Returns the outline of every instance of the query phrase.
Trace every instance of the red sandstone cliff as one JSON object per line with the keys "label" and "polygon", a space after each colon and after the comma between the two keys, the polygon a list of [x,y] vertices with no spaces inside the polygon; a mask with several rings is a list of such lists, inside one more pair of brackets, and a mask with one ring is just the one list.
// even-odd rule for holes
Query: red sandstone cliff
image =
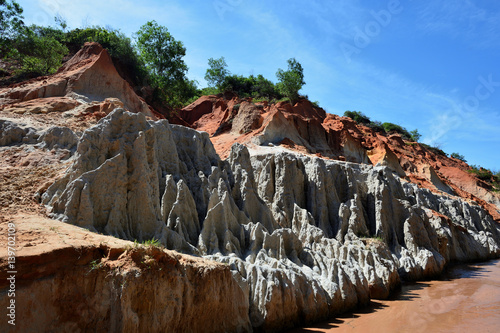
{"label": "red sandstone cliff", "polygon": [[490,185],[469,172],[470,168],[467,164],[459,160],[442,155],[420,144],[403,140],[399,134],[387,135],[357,123],[350,118],[329,114],[304,99],[293,105],[283,102],[270,105],[266,102],[262,103],[252,103],[252,99],[241,99],[236,96],[205,96],[179,111],[180,119],[195,129],[209,133],[218,153],[222,158],[227,156],[231,146],[235,142],[258,145],[280,145],[287,148],[309,154],[314,154],[321,157],[358,163],[377,164],[387,166],[400,176],[408,180],[432,191],[438,191],[475,201],[485,208],[496,221],[500,223],[500,195],[492,191]]}

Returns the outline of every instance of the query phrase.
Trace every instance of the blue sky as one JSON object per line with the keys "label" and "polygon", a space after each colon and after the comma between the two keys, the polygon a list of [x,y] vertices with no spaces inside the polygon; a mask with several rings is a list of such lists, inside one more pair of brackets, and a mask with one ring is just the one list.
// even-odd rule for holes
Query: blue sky
{"label": "blue sky", "polygon": [[261,74],[274,81],[276,70],[287,66],[286,60],[294,56],[303,65],[306,83],[301,92],[324,107],[327,112],[342,115],[345,110],[362,111],[372,119],[397,123],[411,130],[418,128],[423,142],[438,146],[447,153],[460,152],[471,163],[500,171],[500,3],[496,0],[415,1],[409,0],[337,0],[333,1],[305,0],[274,1],[252,0],[191,0],[142,1],[94,0],[18,0],[25,11],[25,22],[43,25],[54,25],[53,17],[58,13],[66,19],[70,28],[92,25],[108,26],[122,31],[130,36],[149,20],[154,20],[167,27],[175,38],[182,41],[187,49],[185,61],[189,67],[189,77],[205,86],[204,76],[208,58],[224,56],[231,72],[240,75]]}

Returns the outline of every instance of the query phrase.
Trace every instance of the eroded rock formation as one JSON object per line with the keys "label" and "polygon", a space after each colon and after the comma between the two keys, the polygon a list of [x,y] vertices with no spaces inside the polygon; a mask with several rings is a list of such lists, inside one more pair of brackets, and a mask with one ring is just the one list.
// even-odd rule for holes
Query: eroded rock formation
{"label": "eroded rock formation", "polygon": [[471,199],[477,201],[500,224],[500,194],[491,191],[491,186],[468,172],[470,168],[466,163],[446,156],[435,149],[413,142],[404,141],[399,134],[386,135],[356,122],[349,118],[330,114],[304,99],[293,105],[281,102],[276,104],[265,102],[252,103],[252,99],[241,99],[236,96],[235,95],[204,96],[180,111],[179,115],[184,124],[198,130],[207,131],[219,155],[225,157],[229,155],[231,145],[236,141],[248,145],[281,145],[297,151],[331,159],[360,163],[386,166],[398,175],[418,185],[429,189],[437,193],[442,192],[457,195],[467,200]]}
{"label": "eroded rock formation", "polygon": [[330,160],[304,155],[282,148],[260,147],[249,149],[239,143],[232,146],[228,160],[220,160],[207,134],[164,121],[148,121],[142,113],[133,114],[119,108],[82,134],[72,165],[63,177],[47,189],[41,201],[51,209],[51,215],[66,222],[122,238],[142,241],[155,238],[168,247],[228,264],[248,302],[250,320],[253,327],[268,330],[278,330],[321,319],[368,302],[370,297],[387,297],[391,290],[398,287],[401,278],[418,279],[436,276],[450,261],[487,259],[500,256],[500,230],[489,214],[478,205],[455,196],[434,193],[398,177],[389,167]]}
{"label": "eroded rock formation", "polygon": [[[500,197],[467,171],[466,163],[443,157],[419,144],[406,142],[398,135],[383,135],[344,117],[329,114],[304,99],[295,105],[258,103],[231,96],[205,96],[179,112],[176,122],[189,128],[161,120],[117,73],[106,51],[96,44],[88,44],[55,75],[0,89],[0,227],[21,206],[39,211],[32,198],[44,204],[51,216],[65,222],[40,222],[39,217],[21,223],[20,239],[26,238],[20,252],[19,300],[45,305],[23,308],[26,330],[42,329],[83,330],[99,328],[108,331],[276,331],[320,320],[369,302],[369,298],[386,298],[404,280],[414,280],[436,276],[452,261],[483,260],[500,256]],[[70,224],[119,238],[141,242],[153,239],[183,255],[117,240],[78,229]],[[6,267],[6,255],[1,255],[0,266]],[[56,235],[48,242],[48,230]]]}
{"label": "eroded rock formation", "polygon": [[141,112],[154,118],[154,112],[141,98],[136,95],[130,86],[118,73],[107,51],[97,43],[86,43],[79,52],[61,67],[55,75],[35,79],[6,88],[0,89],[0,104],[3,108],[16,113],[38,113],[61,112],[70,110],[82,103],[89,103],[95,101],[102,102],[107,98],[116,98],[123,102],[127,109],[134,112]]}

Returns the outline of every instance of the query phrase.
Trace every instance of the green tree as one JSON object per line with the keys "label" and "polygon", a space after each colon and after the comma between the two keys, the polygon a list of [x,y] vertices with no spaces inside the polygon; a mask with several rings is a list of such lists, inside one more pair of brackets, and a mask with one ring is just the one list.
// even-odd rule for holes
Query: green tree
{"label": "green tree", "polygon": [[156,90],[155,95],[171,106],[180,106],[184,98],[175,89],[179,86],[187,80],[186,75],[188,68],[184,62],[183,58],[186,54],[186,50],[182,42],[175,40],[166,27],[158,25],[155,21],[150,21],[143,25],[136,34],[136,45],[141,57],[145,64],[150,74],[152,87]]}
{"label": "green tree", "polygon": [[278,79],[277,90],[285,96],[289,98],[292,103],[298,100],[299,95],[298,93],[304,84],[305,86],[304,78],[303,69],[301,65],[295,58],[288,59],[288,70],[278,69],[276,75]]}
{"label": "green tree", "polygon": [[62,30],[62,31],[66,31],[67,25],[67,21],[59,14],[57,14],[54,18],[54,19],[56,23]]}
{"label": "green tree", "polygon": [[464,156],[465,155],[462,155],[458,153],[454,152],[455,153],[451,153],[450,157],[460,160],[464,162],[467,162]]}
{"label": "green tree", "polygon": [[279,98],[279,94],[276,90],[274,83],[267,79],[260,74],[256,76],[258,77],[251,76],[254,82],[253,84],[252,91],[252,96],[257,98],[261,97],[265,97],[269,99],[274,98]]}
{"label": "green tree", "polygon": [[0,58],[4,57],[9,50],[12,41],[18,33],[20,29],[24,26],[23,17],[22,15],[23,11],[22,7],[15,1],[0,0]]}
{"label": "green tree", "polygon": [[414,129],[416,130],[413,130],[409,132],[410,136],[410,139],[415,142],[418,142],[420,140],[421,136],[421,135],[418,131],[418,129]]}
{"label": "green tree", "polygon": [[224,82],[225,78],[230,75],[230,72],[228,71],[226,62],[224,57],[217,59],[209,58],[208,61],[209,68],[206,70],[205,79],[208,83],[210,87],[216,87],[220,91]]}

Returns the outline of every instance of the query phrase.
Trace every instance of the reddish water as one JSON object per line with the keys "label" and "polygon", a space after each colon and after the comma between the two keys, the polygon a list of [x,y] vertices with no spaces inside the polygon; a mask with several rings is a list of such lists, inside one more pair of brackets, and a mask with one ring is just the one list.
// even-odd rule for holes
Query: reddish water
{"label": "reddish water", "polygon": [[290,332],[375,332],[469,332],[500,332],[500,259],[482,264],[456,266],[449,271],[442,280],[405,285],[394,300],[380,301],[373,301],[369,307],[357,312],[342,316],[314,327],[298,329]]}

